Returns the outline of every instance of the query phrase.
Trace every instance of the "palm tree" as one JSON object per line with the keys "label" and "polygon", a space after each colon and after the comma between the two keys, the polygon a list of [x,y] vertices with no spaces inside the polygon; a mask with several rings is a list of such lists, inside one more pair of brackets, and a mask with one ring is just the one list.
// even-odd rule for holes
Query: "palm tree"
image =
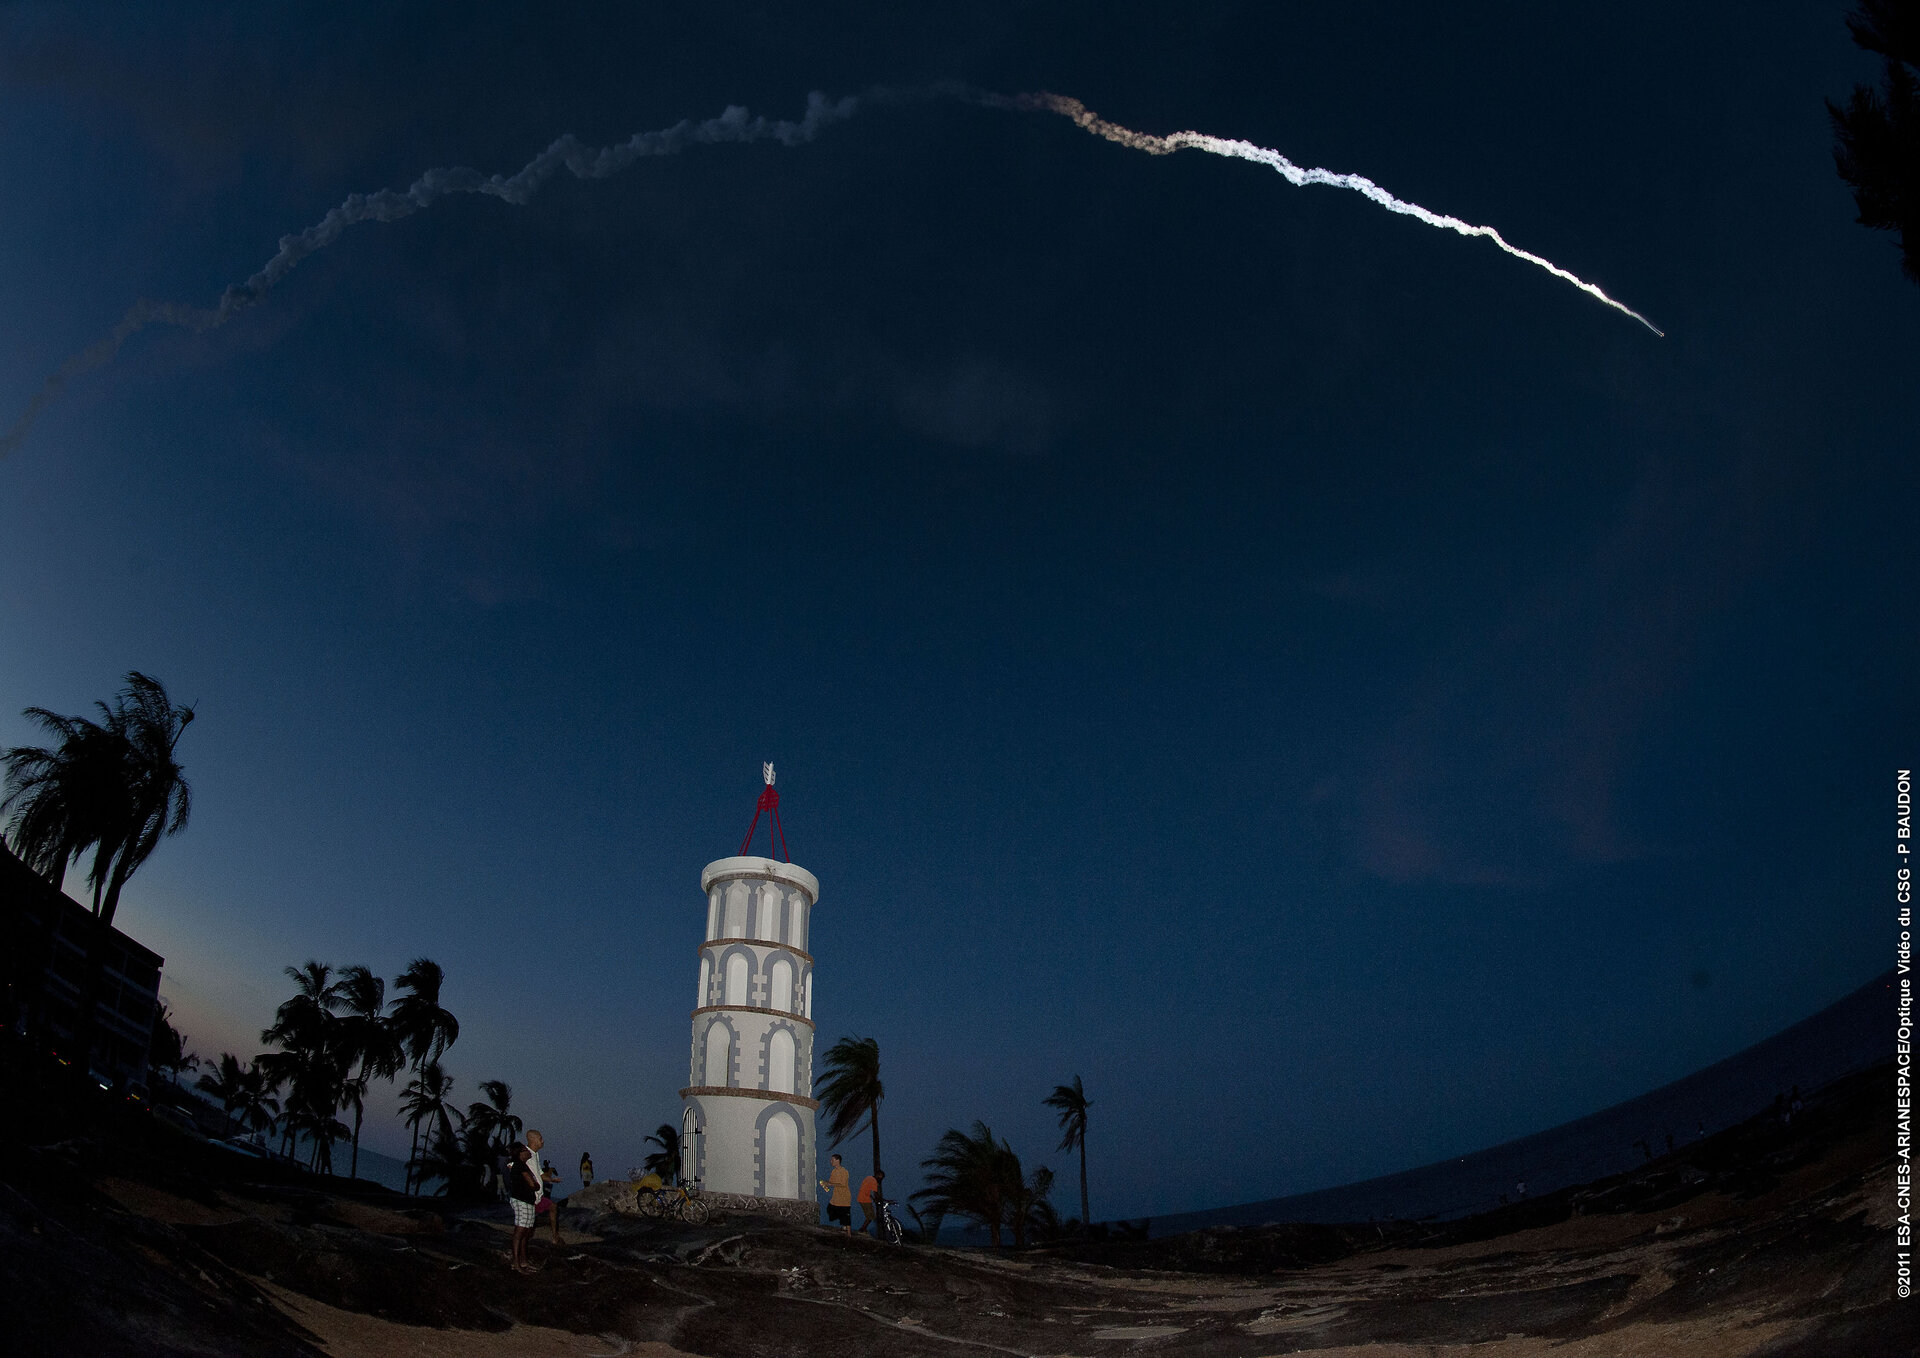
{"label": "palm tree", "polygon": [[921,1162],[921,1168],[927,1172],[927,1186],[910,1195],[914,1201],[926,1203],[937,1218],[955,1214],[968,1218],[987,1229],[995,1248],[1002,1244],[1002,1230],[1008,1219],[1008,1190],[1021,1184],[1017,1156],[1013,1160],[1011,1177],[1007,1160],[1013,1154],[1007,1144],[996,1140],[989,1126],[977,1120],[971,1135],[952,1128],[941,1137],[932,1155]]}
{"label": "palm tree", "polygon": [[343,1012],[336,1024],[336,1044],[346,1065],[358,1067],[342,1088],[341,1108],[353,1111],[351,1178],[357,1178],[357,1158],[367,1092],[372,1078],[393,1079],[402,1067],[404,1059],[399,1042],[383,1016],[385,1004],[385,983],[365,966],[355,965],[342,969],[339,987]]}
{"label": "palm tree", "polygon": [[1856,85],[1845,108],[1827,101],[1836,140],[1834,156],[1840,176],[1853,188],[1860,225],[1899,232],[1904,274],[1920,285],[1920,167],[1920,17],[1909,0],[1864,0],[1847,21],[1856,46],[1883,57],[1883,87]]}
{"label": "palm tree", "polygon": [[478,1085],[486,1101],[472,1103],[467,1112],[464,1144],[468,1158],[481,1173],[483,1183],[490,1182],[491,1173],[501,1154],[519,1138],[524,1123],[519,1116],[511,1113],[511,1088],[504,1080],[487,1080]]}
{"label": "palm tree", "polygon": [[186,1037],[171,1025],[172,1010],[164,1003],[160,1003],[156,1014],[150,1043],[149,1064],[153,1070],[170,1073],[177,1101],[179,1077],[182,1072],[197,1069],[201,1063],[199,1057],[186,1049]]}
{"label": "palm tree", "polygon": [[190,811],[190,789],[173,754],[195,711],[172,703],[160,681],[133,670],[111,706],[99,702],[102,723],[31,707],[23,713],[60,738],[52,747],[12,747],[5,752],[7,794],[0,806],[13,812],[7,831],[21,857],[60,888],[68,865],[91,848],[94,854],[89,878],[97,927],[87,942],[78,1039],[89,1070],[98,1033],[98,1003],[103,980],[105,929],[110,928],[124,884],[154,851],[160,839],[185,829]]}
{"label": "palm tree", "polygon": [[296,984],[296,993],[277,1008],[274,1024],[260,1034],[263,1042],[279,1044],[281,1051],[261,1057],[255,1063],[289,1085],[285,1129],[290,1143],[302,1132],[310,1138],[310,1166],[331,1174],[331,1143],[351,1134],[334,1116],[344,1104],[351,1054],[342,1047],[335,1011],[346,1001],[346,980],[335,980],[331,965],[311,960],[302,967],[285,967],[285,975]]}
{"label": "palm tree", "polygon": [[242,1125],[258,1132],[271,1125],[281,1107],[273,1095],[267,1071],[257,1061],[251,1066],[241,1063],[232,1052],[222,1054],[218,1065],[199,1077],[197,1087],[220,1101],[227,1119],[224,1135],[231,1136],[236,1116]]}
{"label": "palm tree", "polygon": [[[454,1118],[464,1119],[452,1101],[453,1079],[445,1073],[437,1060],[430,1060],[422,1066],[416,1078],[405,1087],[400,1101],[405,1122],[413,1129],[415,1149],[408,1166],[416,1193],[423,1179],[414,1173],[446,1158],[440,1152],[446,1144],[455,1143],[456,1134]],[[430,1152],[423,1156],[419,1149],[424,1124]]]}
{"label": "palm tree", "polygon": [[0,811],[11,811],[6,834],[16,854],[60,890],[68,867],[89,849],[115,839],[125,818],[121,753],[109,730],[85,718],[64,716],[33,706],[22,713],[59,738],[51,747],[11,747],[4,752],[6,795],[0,802]]}
{"label": "palm tree", "polygon": [[679,1130],[670,1123],[663,1123],[644,1140],[659,1146],[660,1150],[646,1156],[642,1166],[648,1172],[658,1174],[668,1183],[677,1184],[680,1178],[681,1162],[681,1139]]}
{"label": "palm tree", "polygon": [[257,1059],[251,1067],[242,1069],[235,1109],[243,1126],[256,1133],[266,1130],[272,1125],[280,1111],[280,1105],[269,1084],[267,1074]]}
{"label": "palm tree", "polygon": [[196,714],[191,706],[174,706],[162,683],[135,670],[127,675],[127,686],[116,698],[107,723],[122,742],[128,813],[106,883],[105,897],[97,910],[104,925],[111,925],[126,879],[148,859],[162,837],[179,833],[189,821],[191,790],[174,755],[177,743]]}
{"label": "palm tree", "polygon": [[1028,1175],[1008,1142],[996,1138],[985,1122],[976,1121],[971,1134],[950,1128],[921,1166],[927,1173],[927,1186],[911,1195],[913,1200],[927,1204],[937,1233],[939,1219],[949,1214],[961,1214],[987,1229],[994,1247],[1001,1246],[1003,1229],[1011,1229],[1015,1248],[1025,1246],[1030,1231],[1051,1232],[1058,1223],[1049,1199],[1054,1173],[1043,1165]]}
{"label": "palm tree", "polygon": [[274,1025],[262,1033],[262,1041],[287,1045],[289,1040],[306,1040],[310,1034],[324,1030],[334,1013],[344,1001],[344,981],[334,981],[332,966],[310,959],[303,967],[284,967],[284,974],[295,983],[296,993],[276,1009]]}
{"label": "palm tree", "polygon": [[476,1188],[480,1165],[471,1131],[456,1132],[450,1122],[430,1132],[420,1154],[410,1167],[415,1172],[417,1185],[436,1179],[443,1181],[447,1196],[463,1195]]}
{"label": "palm tree", "polygon": [[1076,1149],[1080,1152],[1081,1229],[1084,1235],[1090,1230],[1090,1221],[1086,1160],[1087,1110],[1091,1103],[1086,1097],[1080,1076],[1076,1074],[1071,1085],[1058,1085],[1042,1103],[1058,1110],[1059,1122],[1063,1135],[1058,1149],[1071,1152]]}
{"label": "palm tree", "polygon": [[872,1138],[872,1174],[877,1178],[881,1171],[880,1138],[877,1113],[885,1090],[880,1078],[880,1054],[876,1038],[842,1037],[826,1054],[823,1078],[817,1090],[821,1106],[829,1115],[830,1146],[836,1146],[856,1132],[861,1119],[866,1117]]}
{"label": "palm tree", "polygon": [[1003,1169],[1008,1179],[1006,1198],[1009,1223],[1013,1233],[1014,1248],[1024,1248],[1030,1234],[1048,1237],[1058,1234],[1058,1216],[1049,1199],[1055,1173],[1043,1165],[1024,1177],[1017,1157],[1003,1142],[1003,1150],[1010,1163],[1003,1161]]}
{"label": "palm tree", "polygon": [[[444,971],[437,963],[423,957],[414,959],[395,981],[396,989],[406,992],[392,1002],[390,1020],[395,1035],[415,1071],[415,1084],[419,1083],[428,1063],[437,1061],[457,1039],[459,1032],[458,1020],[440,1004],[440,994],[444,981]],[[419,1128],[416,1122],[409,1161],[419,1155]]]}
{"label": "palm tree", "polygon": [[232,1052],[223,1053],[217,1065],[198,1077],[195,1086],[220,1102],[227,1120],[224,1135],[231,1135],[235,1110],[246,1100],[246,1089],[249,1072]]}
{"label": "palm tree", "polygon": [[[263,1092],[277,1100],[282,1089],[289,1089],[295,1079],[300,1059],[296,1053],[284,1050],[257,1054],[253,1067],[260,1075]],[[295,1129],[291,1116],[277,1119],[282,1134],[281,1155],[291,1160]]]}

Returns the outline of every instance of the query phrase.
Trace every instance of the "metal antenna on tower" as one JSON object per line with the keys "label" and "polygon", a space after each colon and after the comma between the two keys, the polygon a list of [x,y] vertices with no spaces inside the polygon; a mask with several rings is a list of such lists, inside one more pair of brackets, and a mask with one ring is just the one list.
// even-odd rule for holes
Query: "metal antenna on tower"
{"label": "metal antenna on tower", "polygon": [[763,762],[764,787],[758,799],[753,820],[739,850],[740,857],[749,854],[760,816],[764,812],[771,813],[769,836],[770,858],[776,849],[780,857],[791,863],[779,817],[779,796],[774,786],[775,778],[773,762]]}

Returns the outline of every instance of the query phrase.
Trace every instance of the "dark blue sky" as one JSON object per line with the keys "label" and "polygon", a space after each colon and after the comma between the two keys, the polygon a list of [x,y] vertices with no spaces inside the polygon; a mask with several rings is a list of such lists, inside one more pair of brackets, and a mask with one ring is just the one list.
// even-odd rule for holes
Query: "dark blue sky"
{"label": "dark blue sky", "polygon": [[350,192],[403,187],[434,164],[511,173],[563,131],[595,146],[735,105],[797,119],[807,98],[958,79],[1001,91],[1056,89],[1133,128],[1240,136],[1501,231],[1651,316],[1666,340],[1499,250],[1241,162],[1128,152],[1054,119],[927,99],[873,102],[811,144],[701,147],[595,182],[558,175],[525,207],[471,196],[346,234],[227,326],[198,335],[155,327],[68,391],[0,470],[0,742],[28,740],[22,706],[81,711],[139,667],[200,708],[183,750],[195,817],[129,887],[120,922],[168,957],[167,992],[200,1052],[252,1051],[293,963],[442,961],[464,1036],[447,1057],[462,1094],[502,1077],[569,1167],[583,1146],[617,1172],[679,1105],[704,908],[698,870],[739,845],[765,758],[778,762],[792,853],[824,883],[815,937],[820,1037],[877,1036],[890,1092],[882,1122],[897,1169],[976,1117],[1064,1172],[1043,1094],[1078,1072],[1092,1094],[1095,1214],[1161,1213],[1321,1187],[1527,1134],[1679,1077],[1814,1012],[1890,964],[1883,866],[1892,768],[1912,761],[1910,539],[1920,296],[1833,173],[1823,100],[1874,74],[1833,6],[1341,7],[1109,5],[567,9],[0,7],[0,411],[22,410],[45,377],[144,296],[207,305]]}

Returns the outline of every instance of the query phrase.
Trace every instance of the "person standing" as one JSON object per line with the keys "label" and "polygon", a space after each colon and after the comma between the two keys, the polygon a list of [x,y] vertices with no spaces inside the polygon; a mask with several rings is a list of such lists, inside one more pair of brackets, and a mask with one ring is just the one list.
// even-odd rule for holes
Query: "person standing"
{"label": "person standing", "polygon": [[862,1235],[873,1229],[877,1239],[878,1234],[875,1224],[877,1207],[875,1199],[879,1188],[878,1179],[871,1173],[861,1181],[855,1197],[863,1212]]}
{"label": "person standing", "polygon": [[827,1180],[820,1181],[820,1187],[828,1190],[829,1196],[827,1211],[829,1225],[841,1224],[849,1238],[853,1235],[850,1222],[851,1210],[850,1176],[843,1164],[841,1155],[836,1153],[831,1156],[831,1169]]}
{"label": "person standing", "polygon": [[536,1215],[535,1205],[540,1195],[538,1182],[530,1152],[525,1144],[516,1144],[510,1152],[506,1183],[513,1214],[513,1225],[510,1263],[515,1272],[530,1273],[535,1272],[527,1256],[527,1243],[535,1229]]}
{"label": "person standing", "polygon": [[580,1163],[579,1170],[582,1187],[590,1187],[593,1180],[593,1164],[588,1153],[583,1152]]}
{"label": "person standing", "polygon": [[530,1153],[529,1164],[535,1175],[539,1188],[539,1195],[536,1201],[536,1219],[539,1212],[551,1212],[551,1219],[553,1243],[556,1247],[561,1243],[558,1219],[558,1207],[551,1195],[550,1186],[558,1181],[559,1175],[551,1164],[540,1159],[540,1153],[545,1144],[543,1134],[537,1130],[529,1130],[526,1134],[526,1145]]}

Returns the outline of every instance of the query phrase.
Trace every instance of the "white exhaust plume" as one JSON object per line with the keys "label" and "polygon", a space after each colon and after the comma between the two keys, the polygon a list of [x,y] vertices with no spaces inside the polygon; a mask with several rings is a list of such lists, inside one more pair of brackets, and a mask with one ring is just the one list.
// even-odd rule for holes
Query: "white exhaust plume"
{"label": "white exhaust plume", "polygon": [[353,194],[308,229],[281,238],[276,254],[244,283],[229,286],[211,309],[176,303],[136,302],[105,337],[67,360],[45,383],[13,426],[0,439],[0,458],[18,448],[42,411],[72,379],[109,362],[130,336],[158,322],[201,332],[215,328],[239,312],[260,303],[302,259],[334,243],[347,228],[366,221],[392,222],[427,208],[449,194],[486,194],[516,205],[524,204],[562,166],[582,180],[609,177],[643,158],[674,154],[690,146],[775,140],[788,147],[811,141],[821,130],[854,114],[857,101],[850,97],[835,101],[816,91],[809,95],[806,113],[799,122],[750,117],[745,107],[729,106],[720,116],[698,123],[686,120],[666,129],[638,133],[625,142],[605,148],[586,148],[572,134],[562,136],[512,176],[486,175],[466,167],[429,168],[405,191],[383,189],[372,194]]}
{"label": "white exhaust plume", "polygon": [[[18,448],[43,410],[72,379],[110,362],[128,338],[152,324],[167,324],[195,331],[211,330],[258,303],[304,258],[334,243],[347,228],[366,221],[392,222],[424,209],[448,194],[483,194],[520,206],[561,166],[583,180],[615,175],[642,158],[674,154],[690,146],[775,140],[788,147],[809,142],[825,128],[851,117],[858,103],[853,97],[832,100],[814,91],[801,121],[771,121],[731,105],[717,118],[636,134],[624,143],[598,149],[586,147],[571,135],[562,136],[512,176],[486,175],[466,167],[428,169],[407,189],[352,195],[309,228],[281,239],[277,252],[244,283],[229,286],[211,308],[143,300],[134,304],[106,336],[66,361],[45,383],[13,426],[0,437],[0,458]],[[1489,237],[1501,250],[1546,270],[1663,336],[1665,332],[1597,287],[1540,256],[1511,245],[1492,227],[1474,225],[1399,199],[1362,176],[1298,167],[1279,151],[1187,130],[1164,136],[1136,132],[1102,118],[1071,97],[1045,93],[1002,96],[945,83],[927,91],[997,108],[1058,113],[1092,134],[1151,155],[1191,148],[1265,164],[1297,186],[1322,184],[1352,189],[1391,211],[1465,235]],[[912,96],[905,91],[876,91],[868,97],[883,101]]]}
{"label": "white exhaust plume", "polygon": [[1302,169],[1278,151],[1237,140],[1225,139],[1193,131],[1183,131],[1161,136],[1137,132],[1099,117],[1077,99],[1045,92],[1011,97],[977,94],[981,101],[997,107],[1058,113],[1092,134],[1133,149],[1159,155],[1190,148],[1267,165],[1296,186],[1322,184],[1354,190],[1392,212],[1409,215],[1426,224],[1492,240],[1502,251],[1535,265],[1578,288],[1604,304],[1640,322],[1659,337],[1666,334],[1644,316],[1614,299],[1601,289],[1540,256],[1509,244],[1494,227],[1477,225],[1398,199],[1362,175],[1337,173],[1321,168]]}

